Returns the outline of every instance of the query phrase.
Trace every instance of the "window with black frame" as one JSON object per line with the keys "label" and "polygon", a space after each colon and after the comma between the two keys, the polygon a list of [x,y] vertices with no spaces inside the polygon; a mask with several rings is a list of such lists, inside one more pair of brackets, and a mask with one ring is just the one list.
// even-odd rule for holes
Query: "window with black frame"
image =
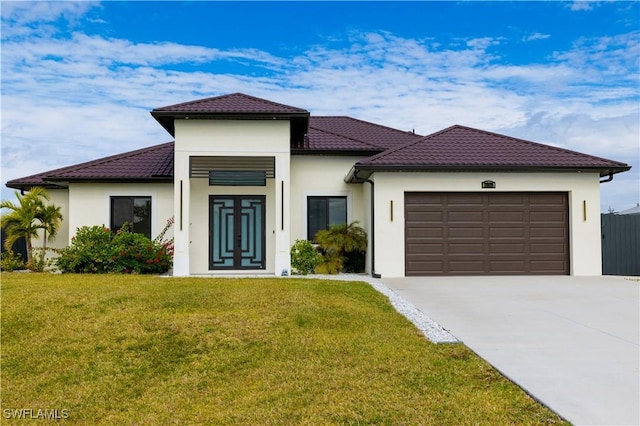
{"label": "window with black frame", "polygon": [[309,196],[307,199],[307,239],[314,242],[316,233],[320,230],[328,229],[333,225],[339,225],[347,223],[347,196]]}
{"label": "window with black frame", "polygon": [[111,201],[110,227],[114,231],[120,230],[125,223],[129,224],[132,232],[144,234],[151,239],[151,197],[137,196],[112,196]]}

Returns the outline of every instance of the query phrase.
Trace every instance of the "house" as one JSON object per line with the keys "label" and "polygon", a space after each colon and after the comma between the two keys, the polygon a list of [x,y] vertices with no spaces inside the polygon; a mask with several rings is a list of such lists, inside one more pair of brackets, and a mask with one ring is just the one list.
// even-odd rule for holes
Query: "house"
{"label": "house", "polygon": [[174,276],[244,272],[282,275],[290,272],[290,248],[297,239],[312,239],[316,231],[335,223],[359,221],[369,236],[367,271],[377,276],[541,274],[599,275],[601,271],[599,185],[630,169],[627,164],[458,125],[424,136],[344,116],[312,116],[307,110],[237,93],[153,109],[151,114],[175,141],[9,181],[7,187],[25,190],[37,185],[49,188],[55,203],[62,206],[65,219],[57,244],[66,244],[78,226],[104,224],[115,228],[124,222],[134,222],[134,230],[153,236],[163,228],[166,218],[175,217],[174,234],[175,239]]}

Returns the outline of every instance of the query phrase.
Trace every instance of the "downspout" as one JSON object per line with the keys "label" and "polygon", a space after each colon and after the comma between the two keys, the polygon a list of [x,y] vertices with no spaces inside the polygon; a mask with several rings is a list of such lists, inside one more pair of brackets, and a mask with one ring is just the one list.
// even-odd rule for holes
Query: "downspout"
{"label": "downspout", "polygon": [[[364,179],[363,182],[369,183],[371,188],[370,199],[371,232],[370,236],[371,240],[371,276],[374,278],[381,278],[381,275],[375,272],[375,211],[374,206],[375,196],[374,185],[374,181],[368,179]],[[354,177],[357,181],[357,178],[358,171],[356,170],[354,173]]]}
{"label": "downspout", "polygon": [[613,173],[609,173],[608,179],[607,177],[605,180],[601,180],[598,182],[603,183],[609,182],[613,180]]}

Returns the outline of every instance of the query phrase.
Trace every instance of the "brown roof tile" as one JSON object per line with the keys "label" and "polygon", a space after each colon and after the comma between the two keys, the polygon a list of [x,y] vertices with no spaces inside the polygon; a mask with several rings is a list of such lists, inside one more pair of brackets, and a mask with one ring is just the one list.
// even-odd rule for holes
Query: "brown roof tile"
{"label": "brown roof tile", "polygon": [[438,168],[559,168],[612,169],[629,168],[626,164],[568,150],[458,125],[448,128],[399,147],[384,152],[358,162],[357,166],[403,167]]}
{"label": "brown roof tile", "polygon": [[172,181],[173,173],[174,142],[163,144],[111,156],[71,166],[45,172],[9,181],[6,186],[13,188],[23,189],[33,186],[41,185],[46,186],[56,186],[54,182],[62,182],[75,180],[138,181],[156,180],[161,181]]}
{"label": "brown roof tile", "polygon": [[157,108],[152,112],[209,113],[215,114],[240,113],[281,114],[289,114],[308,113],[307,110],[278,103],[240,93],[234,93],[226,95],[213,97]]}
{"label": "brown roof tile", "polygon": [[412,132],[408,132],[365,121],[346,116],[311,116],[309,126],[311,135],[311,129],[322,131],[330,134],[334,134],[362,142],[376,147],[382,151],[391,148],[398,147],[417,140],[423,137]]}

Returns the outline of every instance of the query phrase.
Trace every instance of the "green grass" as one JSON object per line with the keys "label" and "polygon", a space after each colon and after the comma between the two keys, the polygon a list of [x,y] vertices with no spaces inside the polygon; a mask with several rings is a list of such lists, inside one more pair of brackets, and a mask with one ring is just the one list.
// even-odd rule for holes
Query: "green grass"
{"label": "green grass", "polygon": [[304,279],[180,279],[139,276],[104,275],[100,276],[3,273],[1,287],[1,371],[3,424],[10,423],[5,410],[28,409],[68,410],[67,424],[143,424],[314,425],[337,424],[435,425],[498,424],[565,424],[556,415],[540,405],[461,344],[438,346],[427,341],[411,323],[395,312],[386,299],[366,284]]}

